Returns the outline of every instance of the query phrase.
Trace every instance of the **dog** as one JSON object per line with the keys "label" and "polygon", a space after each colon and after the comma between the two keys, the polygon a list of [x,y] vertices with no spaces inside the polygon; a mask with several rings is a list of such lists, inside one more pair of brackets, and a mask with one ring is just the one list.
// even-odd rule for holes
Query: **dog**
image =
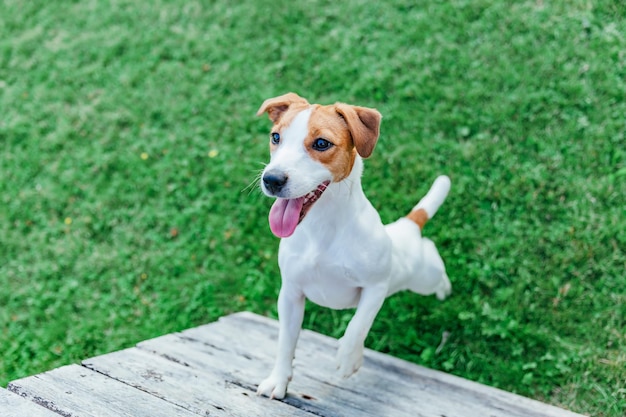
{"label": "dog", "polygon": [[292,362],[303,319],[306,298],[322,306],[334,309],[357,308],[339,343],[337,354],[337,369],[345,379],[355,373],[363,363],[364,342],[374,320],[386,297],[399,291],[407,289],[422,295],[434,294],[441,300],[451,293],[451,286],[442,260],[433,242],[420,234],[425,223],[433,217],[449,192],[450,178],[439,175],[426,195],[406,216],[389,225],[383,225],[378,213],[366,197],[360,185],[364,159],[371,155],[378,140],[382,116],[377,110],[340,103],[332,105],[309,104],[307,100],[293,93],[265,100],[256,115],[267,113],[273,125],[270,135],[270,161],[261,172],[260,185],[265,195],[276,198],[269,212],[270,229],[280,240],[278,259],[282,280],[278,301],[279,329],[277,358],[271,374],[259,384],[257,394],[276,399],[284,399],[292,373]]}

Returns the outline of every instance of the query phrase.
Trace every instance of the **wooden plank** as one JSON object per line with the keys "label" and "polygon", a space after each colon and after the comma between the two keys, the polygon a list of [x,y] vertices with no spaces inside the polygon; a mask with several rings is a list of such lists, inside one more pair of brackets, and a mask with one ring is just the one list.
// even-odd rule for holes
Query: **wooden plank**
{"label": "wooden plank", "polygon": [[0,414],[4,417],[59,417],[59,415],[29,400],[7,390],[0,388]]}
{"label": "wooden plank", "polygon": [[197,415],[173,404],[164,401],[146,392],[139,390],[78,365],[69,365],[45,373],[11,382],[8,389],[65,417],[97,416],[102,417],[137,417],[141,416],[160,417],[197,417]]}
{"label": "wooden plank", "polygon": [[[484,415],[482,407],[471,404],[462,408],[450,402],[454,400],[454,395],[442,399],[441,393],[429,390],[427,384],[418,391],[415,381],[405,381],[386,371],[379,373],[364,368],[352,378],[345,380],[337,376],[334,366],[334,355],[337,343],[334,339],[303,331],[302,340],[296,352],[294,379],[289,388],[289,394],[285,401],[297,404],[302,408],[323,416],[343,415],[348,416],[379,416],[383,415],[406,416],[439,416],[446,412],[448,417],[461,416]],[[182,332],[183,337],[205,344],[205,349],[214,349],[206,352],[213,356],[220,356],[220,351],[225,345],[245,352],[253,364],[228,362],[231,367],[236,368],[243,381],[252,381],[256,384],[269,373],[274,359],[275,343],[277,332],[274,322],[261,322],[259,327],[254,323],[233,323],[227,318],[215,324]],[[164,352],[165,346],[151,346],[167,355],[175,355],[176,349]],[[234,338],[233,334],[246,335],[242,338]],[[139,346],[147,347],[146,341]],[[250,374],[253,369],[256,376]],[[315,340],[308,340],[313,336]]]}
{"label": "wooden plank", "polygon": [[[524,417],[538,416],[555,417],[573,417],[581,415],[514,394],[441,372],[432,370],[371,350],[366,350],[364,367],[349,380],[339,381],[337,385],[348,390],[366,391],[372,396],[390,396],[403,405],[409,404],[414,415],[479,416],[495,415],[499,416]],[[333,380],[334,357],[337,344],[337,340],[309,331],[303,331],[294,362],[297,366],[290,390],[297,388],[301,373],[309,374],[314,370],[319,371],[316,377],[323,380]],[[249,313],[239,313],[221,319],[219,323],[229,328],[237,328],[237,333],[246,335],[239,348],[260,351],[259,344],[254,342],[255,333],[275,341],[277,337],[277,322]],[[197,328],[183,333],[203,339],[202,333],[209,334],[208,329]],[[220,332],[214,328],[210,330],[213,341]],[[268,365],[268,370],[273,362],[273,351],[272,358]],[[391,407],[400,407],[396,402]]]}
{"label": "wooden plank", "polygon": [[[159,356],[145,350],[132,348],[83,361],[83,365],[116,380],[150,393],[161,399],[199,415],[261,417],[270,416],[296,416],[311,417],[311,415],[288,405],[278,402],[268,402],[256,396],[255,392],[233,380],[223,369],[227,369],[228,361],[237,359],[230,356],[225,358],[225,362],[215,363],[213,368],[191,366],[184,360],[179,358]],[[194,355],[193,350],[189,355]]]}
{"label": "wooden plank", "polygon": [[[364,368],[356,374],[373,372],[374,378],[382,376],[386,384],[396,381],[400,383],[413,385],[421,394],[427,391],[436,391],[443,401],[450,400],[464,405],[459,407],[462,415],[486,415],[489,410],[499,410],[496,415],[515,416],[579,417],[582,415],[534,400],[448,374],[423,367],[372,350],[366,349]],[[313,332],[304,330],[298,348],[303,354],[297,355],[306,367],[319,367],[321,361],[333,363],[337,343],[335,339]],[[277,338],[277,322],[254,314],[244,312],[221,318],[222,322],[234,321],[233,325],[243,333],[248,334],[262,328],[264,333],[273,329]],[[314,344],[325,345],[328,349],[315,349]],[[480,406],[476,414],[469,414],[475,406]]]}
{"label": "wooden plank", "polygon": [[[278,329],[277,322],[251,313],[239,313],[222,318],[218,322],[139,343],[137,347],[85,360],[83,366],[71,365],[39,375],[12,382],[8,388],[24,398],[0,391],[0,401],[19,401],[42,410],[49,409],[64,416],[182,416],[285,416],[308,417],[314,416],[371,417],[389,416],[400,417],[574,417],[580,415],[535,401],[447,374],[425,368],[366,349],[364,366],[356,375],[346,380],[338,377],[334,361],[338,340],[309,331],[302,331],[294,362],[294,379],[284,400],[275,401],[255,396],[257,384],[268,375],[274,362]],[[27,416],[39,416],[28,411]]]}
{"label": "wooden plank", "polygon": [[[269,356],[264,360],[258,360],[254,352],[241,354],[237,347],[237,340],[233,340],[232,335],[235,329],[230,328],[225,331],[230,335],[229,340],[221,340],[216,344],[201,341],[182,335],[171,335],[141,343],[138,348],[157,353],[168,359],[185,365],[195,370],[209,374],[223,374],[223,378],[238,386],[245,387],[251,395],[255,395],[256,384],[270,372],[267,365]],[[382,416],[389,410],[396,416],[416,416],[412,412],[392,407],[384,401],[372,400],[367,393],[346,390],[327,382],[303,376],[294,389],[290,389],[290,394],[283,402],[296,408],[318,416]],[[257,396],[257,400],[265,407],[281,403]],[[266,341],[255,339],[258,344],[267,343]]]}

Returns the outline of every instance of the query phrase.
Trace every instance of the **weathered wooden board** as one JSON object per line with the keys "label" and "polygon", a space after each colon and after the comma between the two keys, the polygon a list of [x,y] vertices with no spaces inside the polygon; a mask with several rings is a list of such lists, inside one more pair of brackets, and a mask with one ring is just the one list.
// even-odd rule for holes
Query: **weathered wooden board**
{"label": "weathered wooden board", "polygon": [[[334,404],[341,403],[340,412],[355,406],[358,412],[353,415],[369,415],[367,410],[374,410],[372,415],[385,415],[383,411],[389,411],[389,415],[434,416],[506,416],[515,417],[552,416],[571,417],[580,415],[523,397],[473,382],[441,372],[435,371],[370,350],[366,350],[365,362],[361,370],[351,378],[344,380],[336,376],[334,357],[337,345],[337,340],[309,331],[302,331],[294,363],[294,378],[289,387],[289,392],[298,394],[302,397],[315,399],[306,401],[310,406],[322,401],[321,409],[334,411]],[[259,360],[266,360],[265,371],[257,378],[256,383],[269,372],[273,363],[277,337],[277,322],[249,313],[240,313],[223,318],[210,328],[203,326],[183,332],[182,336],[222,347],[232,345],[249,356],[255,355]],[[319,413],[320,408],[316,407],[310,410]],[[240,335],[237,340],[233,342],[233,335]],[[338,415],[331,412],[323,415]]]}
{"label": "weathered wooden board", "polygon": [[[415,416],[490,416],[531,417],[535,416],[558,417],[573,417],[581,415],[501,390],[470,381],[456,376],[422,367],[378,352],[367,349],[363,366],[357,374],[347,380],[335,379],[341,387],[350,390],[356,390],[369,396],[388,395],[396,398],[392,407],[410,405],[410,412]],[[332,381],[335,368],[335,353],[338,344],[337,340],[317,333],[305,330],[301,334],[296,355],[293,383],[289,386],[291,390],[296,389],[299,373],[309,374],[313,369],[319,371],[316,377],[324,381]],[[254,332],[269,333],[272,340],[277,340],[277,322],[249,313],[240,313],[219,319],[227,328],[234,327],[251,339]],[[259,344],[249,343],[241,347],[249,352]],[[201,328],[189,329],[188,334],[198,334]],[[215,334],[218,329],[212,329],[210,333]],[[274,350],[271,354],[273,362]]]}
{"label": "weathered wooden board", "polygon": [[[405,417],[572,417],[580,415],[506,392],[440,372],[431,370],[367,349],[364,364],[358,373],[347,380],[337,376],[334,356],[337,348],[337,340],[309,331],[302,331],[294,363],[294,378],[289,387],[288,395],[282,402],[255,396],[257,384],[271,372],[277,345],[277,322],[251,313],[237,313],[207,325],[141,342],[136,347],[85,360],[81,365],[72,365],[13,382],[8,387],[20,396],[0,391],[0,415],[5,416],[3,408],[10,410],[9,416],[50,416],[48,409],[64,416],[209,416],[248,417],[252,416]],[[29,411],[32,407],[43,412],[39,414]]]}
{"label": "weathered wooden board", "polygon": [[58,417],[58,414],[56,414],[44,407],[40,406],[33,402],[7,390],[0,388],[0,415],[3,417]]}
{"label": "weathered wooden board", "polygon": [[85,416],[112,417],[136,417],[143,416],[158,417],[196,417],[197,415],[173,404],[159,400],[151,394],[125,384],[78,365],[69,365],[45,373],[11,382],[8,386],[10,390],[43,406],[65,417],[81,417]]}
{"label": "weathered wooden board", "polygon": [[244,387],[228,375],[226,371],[232,367],[227,356],[223,362],[213,363],[216,368],[198,367],[189,365],[196,353],[188,350],[189,357],[159,356],[145,350],[134,348],[101,356],[83,361],[83,365],[116,380],[150,393],[158,398],[200,415],[231,416],[311,416],[280,402],[267,400],[256,396],[255,392],[249,387]]}
{"label": "weathered wooden board", "polygon": [[[139,347],[161,355],[177,362],[184,362],[188,367],[210,374],[222,374],[222,378],[238,386],[245,387],[253,394],[256,389],[256,384],[270,372],[272,360],[268,354],[263,360],[252,353],[248,354],[234,345],[231,337],[224,340],[223,344],[212,344],[182,335],[172,337],[142,343]],[[296,408],[321,416],[381,416],[386,407],[384,401],[372,400],[367,393],[343,388],[335,384],[322,381],[322,374],[317,378],[302,374],[300,380],[294,387],[285,402]],[[412,416],[416,415],[396,407],[388,409],[396,416]],[[257,345],[266,344],[268,340],[255,339]],[[277,403],[261,397],[263,403]],[[335,372],[330,372],[331,377]]]}

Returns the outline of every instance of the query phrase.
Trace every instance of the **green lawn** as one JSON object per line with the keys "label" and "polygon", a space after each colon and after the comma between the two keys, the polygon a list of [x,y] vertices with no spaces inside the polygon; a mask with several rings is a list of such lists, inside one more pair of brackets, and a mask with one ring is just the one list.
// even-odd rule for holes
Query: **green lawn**
{"label": "green lawn", "polygon": [[[412,207],[438,173],[448,173],[454,182],[450,197],[425,232],[437,242],[453,284],[453,296],[444,302],[407,293],[388,299],[367,340],[368,346],[417,363],[595,416],[622,417],[626,406],[626,5],[620,0],[498,1],[267,1],[31,1],[4,0],[0,8],[0,384],[131,345],[140,340],[213,321],[222,315],[245,309],[273,317],[280,280],[276,260],[278,242],[269,231],[267,215],[271,202],[256,187],[255,179],[267,158],[269,122],[253,115],[264,99],[292,90],[316,103],[340,101],[378,108],[384,116],[381,138],[362,179],[367,194],[388,223]],[[339,337],[353,311],[332,311],[308,305],[305,327]],[[444,330],[451,333],[447,343],[437,351]]]}

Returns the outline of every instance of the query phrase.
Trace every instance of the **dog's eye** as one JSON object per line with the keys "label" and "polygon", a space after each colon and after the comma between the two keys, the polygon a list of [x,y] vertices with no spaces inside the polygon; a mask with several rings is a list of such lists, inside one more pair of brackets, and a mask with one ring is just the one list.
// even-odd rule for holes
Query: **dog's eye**
{"label": "dog's eye", "polygon": [[271,143],[275,145],[278,145],[280,142],[280,134],[276,132],[272,132],[274,133],[271,133]]}
{"label": "dog's eye", "polygon": [[333,145],[332,143],[325,139],[321,138],[318,138],[313,141],[312,146],[313,149],[319,151],[325,151],[332,147]]}

